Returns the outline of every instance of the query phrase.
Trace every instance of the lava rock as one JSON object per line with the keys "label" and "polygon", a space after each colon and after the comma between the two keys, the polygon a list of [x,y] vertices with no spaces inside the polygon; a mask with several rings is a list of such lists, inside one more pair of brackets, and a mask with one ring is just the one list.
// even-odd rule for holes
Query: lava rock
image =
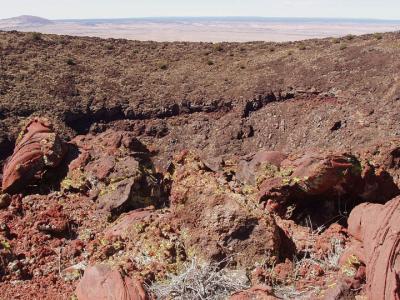
{"label": "lava rock", "polygon": [[3,172],[2,188],[4,192],[15,193],[22,190],[21,189],[35,179],[40,179],[42,175],[47,169],[55,167],[59,165],[65,153],[65,148],[62,142],[54,131],[51,123],[46,119],[35,118],[28,123],[21,132],[12,156],[7,161],[4,167]]}
{"label": "lava rock", "polygon": [[398,255],[400,250],[400,225],[399,221],[400,215],[400,197],[397,197],[384,205],[365,203],[360,205],[353,209],[348,220],[349,226],[348,231],[356,240],[361,242],[361,246],[356,250],[360,252],[366,266],[367,294],[370,299],[400,299],[400,283],[399,279],[400,269],[400,256]]}

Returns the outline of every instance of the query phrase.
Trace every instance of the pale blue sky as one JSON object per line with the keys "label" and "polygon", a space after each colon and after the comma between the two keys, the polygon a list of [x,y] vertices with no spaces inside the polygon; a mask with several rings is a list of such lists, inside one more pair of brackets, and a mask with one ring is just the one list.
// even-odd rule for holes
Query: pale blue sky
{"label": "pale blue sky", "polygon": [[7,18],[25,14],[40,16],[51,19],[74,18],[119,18],[165,16],[254,16],[277,17],[306,17],[361,18],[400,19],[400,0],[0,0],[0,18]]}

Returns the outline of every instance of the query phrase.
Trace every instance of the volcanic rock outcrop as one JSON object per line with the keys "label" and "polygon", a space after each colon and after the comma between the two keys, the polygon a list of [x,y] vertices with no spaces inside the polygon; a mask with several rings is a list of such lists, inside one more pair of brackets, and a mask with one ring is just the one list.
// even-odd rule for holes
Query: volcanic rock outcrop
{"label": "volcanic rock outcrop", "polygon": [[231,190],[226,174],[213,172],[193,153],[184,152],[177,159],[172,179],[171,198],[171,210],[174,215],[173,219],[178,223],[182,231],[186,232],[183,239],[185,246],[193,254],[209,261],[220,260],[230,257],[239,265],[251,267],[258,263],[277,255],[280,241],[276,224],[271,216],[246,203],[246,197]]}
{"label": "volcanic rock outcrop", "polygon": [[65,153],[65,148],[62,142],[54,130],[51,123],[46,119],[35,118],[27,123],[20,133],[12,156],[7,161],[4,167],[3,172],[2,188],[4,192],[14,193],[22,190],[26,185],[30,183],[35,179],[40,179],[48,169],[56,167],[59,165]]}
{"label": "volcanic rock outcrop", "polygon": [[361,247],[358,243],[354,252],[360,256],[359,259],[366,264],[367,294],[370,299],[400,299],[400,197],[397,197],[384,205],[366,203],[360,205],[353,209],[348,220],[349,226],[348,231],[357,241],[361,242]]}
{"label": "volcanic rock outcrop", "polygon": [[155,171],[150,160],[150,154],[143,144],[140,143],[131,132],[116,131],[110,130],[98,135],[77,136],[71,143],[73,150],[69,153],[75,153],[75,157],[69,165],[69,169],[65,178],[61,183],[62,189],[73,191],[90,192],[91,197],[97,200],[98,208],[115,215],[128,210],[144,207],[155,204],[161,204],[162,192],[163,194],[161,178]]}

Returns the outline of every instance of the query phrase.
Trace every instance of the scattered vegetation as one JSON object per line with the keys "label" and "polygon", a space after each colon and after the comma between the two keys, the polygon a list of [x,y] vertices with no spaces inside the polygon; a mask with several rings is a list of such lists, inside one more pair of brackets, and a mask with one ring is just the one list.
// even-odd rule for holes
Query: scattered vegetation
{"label": "scattered vegetation", "polygon": [[38,41],[42,40],[42,34],[38,32],[33,32],[32,34],[32,38],[34,41]]}
{"label": "scattered vegetation", "polygon": [[168,64],[164,63],[161,63],[159,67],[161,70],[167,70],[168,68]]}
{"label": "scattered vegetation", "polygon": [[221,44],[217,43],[218,44],[214,44],[214,49],[215,51],[222,52],[224,50]]}
{"label": "scattered vegetation", "polygon": [[383,39],[383,35],[380,33],[375,33],[374,36],[377,40],[382,40]]}
{"label": "scattered vegetation", "polygon": [[147,287],[150,292],[156,296],[156,299],[191,299],[195,300],[199,299],[225,299],[233,293],[249,288],[249,283],[248,279],[238,275],[233,271],[230,272],[228,269],[221,269],[221,263],[216,263],[209,265],[202,265],[195,258],[191,262],[186,265],[186,269],[179,275],[169,275],[169,279],[161,283],[155,283]]}
{"label": "scattered vegetation", "polygon": [[209,66],[214,65],[214,62],[212,60],[208,60],[207,63]]}
{"label": "scattered vegetation", "polygon": [[347,47],[347,45],[345,44],[341,44],[340,46],[340,50],[345,50]]}
{"label": "scattered vegetation", "polygon": [[77,64],[76,63],[72,58],[68,58],[66,61],[67,65],[73,66]]}
{"label": "scattered vegetation", "polygon": [[356,37],[354,35],[350,34],[344,37],[346,38],[346,39],[350,41],[354,39]]}
{"label": "scattered vegetation", "polygon": [[299,50],[306,50],[307,49],[305,45],[303,44],[302,44],[299,46]]}

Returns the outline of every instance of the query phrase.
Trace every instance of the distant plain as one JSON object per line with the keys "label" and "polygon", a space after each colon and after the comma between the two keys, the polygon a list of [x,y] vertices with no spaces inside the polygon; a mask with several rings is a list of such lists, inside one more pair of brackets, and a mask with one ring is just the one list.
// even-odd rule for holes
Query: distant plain
{"label": "distant plain", "polygon": [[362,34],[380,32],[396,31],[400,30],[400,21],[377,20],[327,19],[281,18],[239,17],[224,17],[172,18],[112,19],[88,20],[49,20],[28,16],[24,16],[15,18],[0,20],[0,30],[35,31],[45,33],[78,36],[84,36],[108,38],[121,38],[144,41],[149,40],[158,41],[227,42],[272,41],[278,42],[302,40],[306,39],[343,36],[349,34]]}

